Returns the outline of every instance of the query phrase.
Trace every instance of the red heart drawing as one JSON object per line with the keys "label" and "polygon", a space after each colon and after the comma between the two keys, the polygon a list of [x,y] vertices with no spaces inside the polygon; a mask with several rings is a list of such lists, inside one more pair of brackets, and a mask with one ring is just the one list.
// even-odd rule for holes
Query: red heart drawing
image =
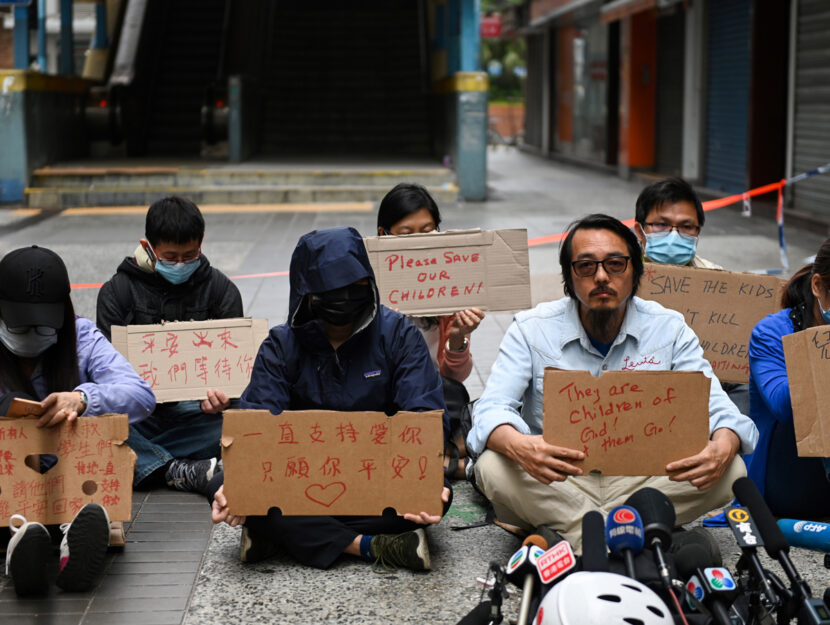
{"label": "red heart drawing", "polygon": [[312,484],[304,491],[307,498],[314,502],[329,508],[333,503],[345,493],[346,489],[345,483],[341,482],[334,482],[323,487],[321,484]]}

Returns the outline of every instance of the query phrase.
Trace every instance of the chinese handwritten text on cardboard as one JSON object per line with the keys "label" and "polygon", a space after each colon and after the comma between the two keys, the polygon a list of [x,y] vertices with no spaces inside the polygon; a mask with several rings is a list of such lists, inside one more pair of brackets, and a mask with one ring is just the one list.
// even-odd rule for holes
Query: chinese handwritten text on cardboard
{"label": "chinese handwritten text on cardboard", "polygon": [[225,412],[222,439],[225,474],[224,490],[233,515],[262,515],[275,506],[287,515],[380,515],[385,508],[394,508],[399,514],[424,511],[436,515],[442,514],[440,495],[443,483],[443,412],[400,412],[392,417],[374,412],[286,411],[277,416],[263,410],[233,410]]}

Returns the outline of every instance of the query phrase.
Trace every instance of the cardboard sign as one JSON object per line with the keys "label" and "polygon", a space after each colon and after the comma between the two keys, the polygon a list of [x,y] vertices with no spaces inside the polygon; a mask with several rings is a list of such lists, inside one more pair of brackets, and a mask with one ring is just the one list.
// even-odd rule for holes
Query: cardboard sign
{"label": "cardboard sign", "polygon": [[530,279],[526,229],[515,230],[484,231],[476,230],[366,238],[365,242],[380,294],[381,303],[408,315],[421,316],[442,315],[473,307],[491,311],[510,311],[530,308]]}
{"label": "cardboard sign", "polygon": [[234,318],[194,322],[171,322],[149,325],[112,326],[112,343],[119,352],[127,358],[135,370],[150,386],[159,402],[205,399],[207,389],[220,389],[232,398],[239,397],[249,382],[252,368],[259,346],[268,333],[268,323],[265,319]]}
{"label": "cardboard sign", "polygon": [[799,457],[830,457],[830,370],[830,326],[819,326],[782,337],[793,414],[796,443]]}
{"label": "cardboard sign", "polygon": [[6,416],[12,418],[34,417],[38,417],[44,414],[45,410],[40,402],[18,398],[14,398],[11,403]]}
{"label": "cardboard sign", "polygon": [[443,415],[442,411],[420,412],[400,412],[391,417],[379,412],[285,411],[278,415],[262,410],[232,410],[224,412],[223,434],[224,491],[233,515],[263,515],[276,506],[286,515],[379,515],[387,508],[393,508],[400,514],[425,512],[439,516],[443,510],[440,496],[443,484]]}
{"label": "cardboard sign", "polygon": [[710,380],[700,372],[672,371],[619,371],[607,372],[597,378],[586,371],[567,371],[545,368],[543,436],[548,443],[583,451],[587,457],[580,463],[583,471],[599,470],[606,475],[666,475],[665,467],[670,462],[694,455],[703,450],[709,438],[709,413],[708,404]]}
{"label": "cardboard sign", "polygon": [[780,293],[785,282],[776,276],[771,276],[650,263],[646,263],[638,294],[641,298],[654,300],[666,307],[682,313],[687,323],[698,336],[706,358],[720,382],[747,383],[749,378],[748,345],[752,330],[756,323],[766,316],[779,311]]}
{"label": "cardboard sign", "polygon": [[[124,443],[129,433],[127,415],[106,415],[97,417],[81,417],[71,423],[65,422],[52,428],[37,428],[37,420],[0,417],[0,526],[8,526],[11,514],[22,514],[27,520],[50,524],[71,522],[82,506],[93,501],[105,507],[112,521],[130,521],[131,514],[133,472],[137,455]],[[34,456],[29,462],[36,466],[38,454],[55,454],[58,459],[56,464],[43,474],[26,464],[27,457]]]}

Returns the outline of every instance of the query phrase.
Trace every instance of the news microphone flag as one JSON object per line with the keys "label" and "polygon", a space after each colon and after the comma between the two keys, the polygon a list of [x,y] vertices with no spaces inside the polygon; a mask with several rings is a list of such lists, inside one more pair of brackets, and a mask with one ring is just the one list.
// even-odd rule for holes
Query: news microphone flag
{"label": "news microphone flag", "polygon": [[787,540],[791,545],[826,553],[830,553],[830,523],[823,523],[811,521],[791,519],[780,519],[776,522]]}

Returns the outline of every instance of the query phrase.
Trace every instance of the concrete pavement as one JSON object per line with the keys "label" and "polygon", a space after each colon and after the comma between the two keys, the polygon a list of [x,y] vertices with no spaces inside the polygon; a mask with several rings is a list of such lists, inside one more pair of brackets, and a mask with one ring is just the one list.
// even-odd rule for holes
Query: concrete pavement
{"label": "concrete pavement", "polygon": [[[200,565],[178,579],[190,587],[189,598],[172,610],[162,610],[164,602],[137,604],[106,602],[112,622],[179,623],[183,614],[187,625],[221,622],[362,623],[454,623],[480,599],[475,577],[485,573],[489,560],[505,561],[519,541],[493,525],[456,532],[450,528],[484,517],[480,501],[467,483],[458,483],[454,505],[441,524],[429,530],[434,570],[426,575],[404,571],[377,576],[363,563],[345,560],[326,573],[305,568],[284,557],[252,565],[242,565],[237,558],[238,531],[224,526],[211,529],[186,515],[167,517],[176,527],[207,539]],[[624,219],[633,217],[635,199],[643,185],[587,169],[557,163],[511,150],[499,149],[489,154],[491,197],[486,203],[442,205],[443,228],[527,228],[529,238],[562,232],[572,220],[591,212],[604,212]],[[94,214],[0,212],[0,254],[33,242],[53,249],[66,260],[72,282],[92,285],[108,279],[124,256],[131,254],[143,232],[144,215],[103,212]],[[320,212],[206,213],[207,233],[203,249],[213,264],[231,276],[284,272],[298,237],[312,229],[351,224],[367,236],[375,232],[375,212],[345,210]],[[779,266],[776,225],[771,220],[741,217],[736,209],[726,208],[709,212],[699,248],[700,255],[735,271],[761,270]],[[247,314],[280,324],[286,318],[288,299],[287,275],[237,279]],[[511,314],[490,314],[472,338],[475,369],[467,385],[473,398],[480,395]],[[531,248],[530,257],[536,300],[553,296],[559,288],[557,244]],[[15,623],[55,622],[61,607],[49,607],[42,613],[15,597],[7,579],[0,576],[0,614],[14,614]],[[810,232],[788,227],[789,258],[793,270],[817,250],[823,239]],[[819,554],[796,549],[794,558],[799,569],[820,594],[830,581]],[[171,557],[158,547],[156,561],[135,570],[146,588],[156,586],[160,593],[171,584],[169,575],[153,575],[153,563],[161,570]],[[94,319],[96,288],[81,288],[72,293],[77,313]],[[715,531],[731,566],[738,552],[727,530]],[[93,616],[94,597],[78,614],[61,622],[105,622]],[[198,514],[196,497],[171,498],[167,505],[186,505],[189,514]],[[127,562],[106,575],[133,574]],[[519,601],[512,599],[506,602],[513,614]],[[124,557],[138,549],[128,544]]]}

